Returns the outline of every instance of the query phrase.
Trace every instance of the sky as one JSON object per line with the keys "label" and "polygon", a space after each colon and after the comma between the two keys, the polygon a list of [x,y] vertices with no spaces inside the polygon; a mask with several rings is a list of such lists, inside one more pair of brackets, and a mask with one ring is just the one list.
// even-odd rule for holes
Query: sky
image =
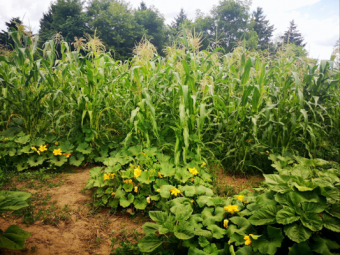
{"label": "sky", "polygon": [[[294,19],[298,29],[305,39],[307,43],[306,48],[311,58],[325,59],[329,59],[334,46],[340,35],[339,19],[340,11],[339,0],[252,0],[251,10],[255,10],[258,7],[262,7],[265,14],[271,23],[276,29],[274,32],[273,38],[277,37],[287,30],[290,21]],[[29,25],[36,33],[39,29],[39,21],[42,17],[43,12],[46,12],[52,0],[0,0],[0,30],[5,29],[5,22],[10,20],[13,17],[17,17],[24,18],[24,24]],[[154,5],[164,16],[168,25],[177,15],[182,7],[190,19],[194,19],[197,8],[208,14],[214,5],[218,4],[219,0],[144,0],[147,6]],[[141,0],[129,0],[132,7],[136,8],[140,4]]]}

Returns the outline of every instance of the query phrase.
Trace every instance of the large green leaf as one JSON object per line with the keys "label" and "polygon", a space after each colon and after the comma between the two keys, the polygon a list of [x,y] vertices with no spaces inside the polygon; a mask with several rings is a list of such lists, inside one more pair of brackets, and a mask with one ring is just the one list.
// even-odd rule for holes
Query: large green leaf
{"label": "large green leaf", "polygon": [[178,239],[182,240],[186,240],[191,238],[194,237],[195,233],[194,234],[194,229],[190,224],[189,222],[184,221],[180,221],[178,225],[175,226],[174,230],[174,234]]}
{"label": "large green leaf", "polygon": [[301,242],[303,243],[294,244],[290,249],[289,247],[289,251],[288,255],[313,255],[313,253],[312,251],[306,242]]}
{"label": "large green leaf", "polygon": [[253,214],[249,219],[249,222],[254,225],[260,225],[275,224],[276,222],[276,215],[279,210],[280,209],[276,206],[264,206]]}
{"label": "large green leaf", "polygon": [[160,225],[155,223],[147,222],[143,225],[143,230],[146,235],[151,234],[149,233],[154,233],[159,230]]}
{"label": "large green leaf", "polygon": [[284,239],[281,229],[272,227],[273,226],[267,226],[267,231],[266,235],[261,236],[257,239],[252,240],[252,245],[255,251],[259,251],[263,254],[265,254],[274,255],[279,247],[281,247],[282,240]]}
{"label": "large green leaf", "polygon": [[127,197],[125,196],[121,197],[120,200],[120,205],[125,208],[129,206],[132,202],[133,204],[134,198],[134,197],[130,192]]}
{"label": "large green leaf", "polygon": [[218,239],[222,239],[226,233],[226,230],[221,228],[214,224],[207,226],[207,230],[208,229],[212,232],[213,236],[213,238]]}
{"label": "large green leaf", "polygon": [[320,254],[325,255],[333,255],[333,253],[331,251],[331,250],[340,248],[340,246],[337,242],[329,240],[330,239],[323,238],[317,235],[316,234],[313,238],[313,242],[311,242],[311,246],[312,250]]}
{"label": "large green leaf", "polygon": [[294,208],[286,207],[277,212],[276,219],[277,223],[285,225],[292,223],[298,220],[299,220],[300,217],[296,215]]}
{"label": "large green leaf", "polygon": [[72,165],[76,166],[80,166],[84,160],[85,158],[83,154],[81,153],[76,153],[76,154],[71,156],[69,160],[69,163]]}
{"label": "large green leaf", "polygon": [[302,224],[306,227],[312,230],[313,231],[318,231],[322,229],[323,225],[322,219],[319,215],[315,213],[311,213],[307,212],[302,215],[300,219],[301,219]]}
{"label": "large green leaf", "polygon": [[293,241],[299,243],[303,242],[309,239],[312,233],[312,231],[302,225],[296,224],[298,223],[292,223],[294,224],[287,225],[284,227],[284,231],[287,236]]}
{"label": "large green leaf", "polygon": [[25,240],[31,235],[30,233],[23,230],[18,226],[16,225],[12,225],[8,227],[6,231],[2,233],[0,231],[0,247],[15,250],[19,250],[24,248],[25,244]]}
{"label": "large green leaf", "polygon": [[324,227],[332,231],[339,233],[340,231],[340,219],[333,217],[326,213],[324,213],[322,214]]}
{"label": "large green leaf", "polygon": [[134,205],[136,209],[140,210],[144,210],[147,206],[147,202],[145,198],[144,197],[140,197],[134,200]]}
{"label": "large green leaf", "polygon": [[203,225],[207,226],[215,224],[216,220],[217,222],[221,222],[222,221],[224,217],[225,211],[224,209],[220,207],[214,208],[210,208],[206,207],[202,212]]}
{"label": "large green leaf", "polygon": [[153,251],[161,245],[162,245],[163,241],[159,239],[157,235],[153,233],[149,233],[151,234],[146,235],[143,239],[139,241],[138,246],[141,252],[145,252],[148,253]]}

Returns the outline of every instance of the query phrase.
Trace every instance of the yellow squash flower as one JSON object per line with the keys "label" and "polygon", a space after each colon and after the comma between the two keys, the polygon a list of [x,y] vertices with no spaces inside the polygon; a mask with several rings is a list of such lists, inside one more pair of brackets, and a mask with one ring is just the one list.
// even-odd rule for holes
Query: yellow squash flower
{"label": "yellow squash flower", "polygon": [[162,174],[159,172],[158,171],[158,176],[159,178],[163,178]]}
{"label": "yellow squash flower", "polygon": [[228,226],[229,220],[225,219],[223,222],[224,229],[225,227],[227,230]]}
{"label": "yellow squash flower", "polygon": [[56,156],[60,155],[61,157],[62,153],[62,151],[59,147],[59,149],[54,149],[53,154]]}
{"label": "yellow squash flower", "polygon": [[194,200],[191,200],[191,204],[195,203],[194,202]]}
{"label": "yellow squash flower", "polygon": [[104,181],[109,180],[110,179],[110,175],[106,174],[104,174]]}
{"label": "yellow squash flower", "polygon": [[251,241],[250,236],[252,235],[251,233],[248,237],[247,234],[244,238],[245,242],[245,245],[248,246],[253,242]]}
{"label": "yellow squash flower", "polygon": [[55,145],[58,146],[58,142],[55,142]]}
{"label": "yellow squash flower", "polygon": [[151,200],[150,197],[147,197],[146,199],[148,204],[150,204]]}
{"label": "yellow squash flower", "polygon": [[237,195],[237,199],[241,201],[242,203],[243,201],[244,196],[242,195]]}
{"label": "yellow squash flower", "polygon": [[229,239],[228,244],[231,245],[231,241]]}
{"label": "yellow squash flower", "polygon": [[160,191],[160,189],[158,189],[155,191],[159,193]]}
{"label": "yellow squash flower", "polygon": [[31,147],[31,150],[37,151],[38,150],[34,147]]}
{"label": "yellow squash flower", "polygon": [[182,192],[176,188],[174,188],[170,190],[171,194],[172,195],[176,196]]}
{"label": "yellow squash flower", "polygon": [[134,188],[134,192],[137,193],[138,191],[138,186],[135,186]]}
{"label": "yellow squash flower", "polygon": [[137,178],[141,175],[142,169],[141,171],[140,167],[136,168],[134,170],[134,177]]}
{"label": "yellow squash flower", "polygon": [[69,153],[63,153],[63,155],[64,155],[68,158],[73,154]]}
{"label": "yellow squash flower", "polygon": [[196,175],[198,175],[198,172],[196,168],[195,167],[193,168],[189,168],[189,172],[195,176]]}
{"label": "yellow squash flower", "polygon": [[234,214],[234,213],[239,211],[239,209],[237,205],[227,205],[229,206],[225,206],[224,209],[228,212],[232,214]]}
{"label": "yellow squash flower", "polygon": [[191,178],[191,182],[194,182],[194,180],[195,179]]}
{"label": "yellow squash flower", "polygon": [[270,154],[269,151],[266,151],[266,154],[269,155]]}
{"label": "yellow squash flower", "polygon": [[46,146],[48,145],[42,145],[39,147],[39,151],[42,152],[47,151],[47,150]]}
{"label": "yellow squash flower", "polygon": [[124,183],[129,184],[133,184],[133,181],[130,179],[126,180],[124,180]]}
{"label": "yellow squash flower", "polygon": [[110,194],[112,195],[110,196],[115,196],[115,192],[114,192]]}
{"label": "yellow squash flower", "polygon": [[204,161],[201,166],[202,167],[206,166],[206,163]]}

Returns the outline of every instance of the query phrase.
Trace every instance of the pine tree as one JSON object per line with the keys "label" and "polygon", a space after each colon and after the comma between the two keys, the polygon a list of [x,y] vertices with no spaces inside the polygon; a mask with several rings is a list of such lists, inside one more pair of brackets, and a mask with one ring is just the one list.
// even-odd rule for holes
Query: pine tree
{"label": "pine tree", "polygon": [[0,45],[10,50],[11,49],[14,47],[14,42],[12,38],[10,37],[9,33],[13,31],[13,30],[17,30],[17,26],[22,24],[22,22],[19,17],[15,17],[17,18],[12,18],[9,22],[5,22],[5,24],[7,28],[7,30],[2,30],[0,33]]}
{"label": "pine tree", "polygon": [[180,13],[176,16],[174,21],[171,23],[171,27],[177,30],[181,30],[181,24],[182,24],[186,21],[188,20],[187,16],[182,7]]}
{"label": "pine tree", "polygon": [[292,20],[288,29],[281,38],[283,41],[284,39],[284,44],[295,44],[296,46],[305,47],[306,43],[303,43],[304,39],[297,29],[297,27],[294,21],[295,20]]}
{"label": "pine tree", "polygon": [[138,10],[141,11],[147,10],[147,7],[145,3],[144,2],[143,0],[140,4],[140,7],[138,7]]}
{"label": "pine tree", "polygon": [[258,37],[258,48],[262,50],[267,49],[270,42],[270,37],[271,39],[274,29],[274,25],[270,25],[269,20],[266,20],[266,16],[263,15],[263,9],[259,6],[256,11],[253,12],[253,20],[254,24],[253,28],[256,33],[257,33]]}

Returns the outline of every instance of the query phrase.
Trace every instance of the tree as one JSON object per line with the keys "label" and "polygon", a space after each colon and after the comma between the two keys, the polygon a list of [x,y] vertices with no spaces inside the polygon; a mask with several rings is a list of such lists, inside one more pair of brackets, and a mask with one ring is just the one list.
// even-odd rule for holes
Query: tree
{"label": "tree", "polygon": [[61,33],[65,41],[69,42],[73,41],[75,37],[82,37],[85,33],[89,32],[87,25],[88,19],[86,15],[83,11],[84,7],[84,3],[80,0],[58,0],[54,3],[52,3],[48,11],[43,14],[43,17],[40,21],[40,29],[39,33],[40,39],[43,43],[48,40],[51,39],[54,34]]}
{"label": "tree", "polygon": [[141,31],[143,31],[143,27],[136,22],[133,12],[129,4],[123,1],[113,0],[92,0],[89,4],[87,12],[88,17],[90,17],[89,26],[93,31],[97,28],[97,34],[104,43],[107,49],[113,52],[116,59],[125,60],[132,56],[132,51],[136,42],[141,36]]}
{"label": "tree", "polygon": [[340,40],[339,38],[334,46],[333,51],[331,56],[331,60],[334,61],[334,66],[336,69],[340,69]]}
{"label": "tree", "polygon": [[144,2],[143,0],[140,4],[140,7],[138,7],[138,10],[141,11],[147,10],[147,7],[145,3]]}
{"label": "tree", "polygon": [[164,46],[166,36],[165,35],[165,30],[164,17],[160,14],[158,10],[153,7],[149,8],[142,2],[140,7],[134,14],[135,20],[138,25],[142,28],[141,34],[137,37],[137,41],[140,41],[143,35],[145,34],[147,39],[152,41],[151,42],[157,49],[160,54]]}
{"label": "tree", "polygon": [[13,49],[14,45],[14,41],[13,40],[9,33],[13,31],[14,31],[18,30],[18,26],[23,24],[19,17],[15,17],[17,18],[12,18],[9,22],[5,22],[5,24],[7,28],[6,30],[2,30],[0,33],[0,45],[5,48],[9,50]]}
{"label": "tree", "polygon": [[281,38],[282,39],[284,44],[295,44],[296,46],[305,47],[306,43],[303,43],[304,39],[297,29],[297,27],[294,21],[295,20],[292,20],[288,29]]}
{"label": "tree", "polygon": [[270,43],[270,39],[272,36],[274,30],[274,26],[269,24],[269,22],[263,14],[263,12],[262,8],[258,7],[256,11],[253,12],[253,28],[256,33],[257,33],[258,37],[258,48],[262,50],[267,49]]}
{"label": "tree", "polygon": [[249,4],[247,1],[235,0],[224,0],[219,2],[219,4],[212,9],[211,13],[210,26],[206,32],[209,35],[213,38],[217,38],[219,40],[220,44],[226,51],[226,52],[230,52],[236,45],[241,36],[248,31],[249,8]]}
{"label": "tree", "polygon": [[184,8],[181,8],[180,13],[176,16],[174,21],[171,23],[171,27],[175,29],[177,31],[182,30],[182,26],[181,25],[187,21],[188,21],[187,15],[186,14],[183,9]]}

